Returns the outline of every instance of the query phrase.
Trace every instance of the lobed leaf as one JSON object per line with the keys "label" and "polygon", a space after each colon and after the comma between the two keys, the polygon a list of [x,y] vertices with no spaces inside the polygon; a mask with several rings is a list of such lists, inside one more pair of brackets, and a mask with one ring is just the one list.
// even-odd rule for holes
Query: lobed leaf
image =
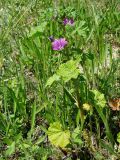
{"label": "lobed leaf", "polygon": [[58,68],[57,75],[59,75],[63,80],[63,81],[67,82],[73,78],[76,79],[80,73],[80,71],[77,67],[78,61],[70,60],[65,63],[60,65],[59,70]]}
{"label": "lobed leaf", "polygon": [[69,138],[70,140],[70,131],[69,130],[65,130],[65,132],[62,128],[62,124],[61,126],[60,122],[55,122],[49,125],[51,126],[48,128],[48,138],[51,143],[52,144],[56,146],[57,147],[65,148],[70,142]]}

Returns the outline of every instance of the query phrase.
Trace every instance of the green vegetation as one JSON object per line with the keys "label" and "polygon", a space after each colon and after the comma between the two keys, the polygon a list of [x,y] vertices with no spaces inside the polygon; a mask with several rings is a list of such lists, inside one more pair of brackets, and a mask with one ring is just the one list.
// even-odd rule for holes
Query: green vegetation
{"label": "green vegetation", "polygon": [[[119,74],[120,68],[120,0],[28,0],[0,0],[0,160],[78,160],[120,160],[120,78]],[[53,43],[60,38],[65,38],[66,42],[65,46],[61,49],[54,50]],[[62,23],[65,19],[69,20],[68,24]],[[51,36],[53,36],[53,40],[49,41]]]}

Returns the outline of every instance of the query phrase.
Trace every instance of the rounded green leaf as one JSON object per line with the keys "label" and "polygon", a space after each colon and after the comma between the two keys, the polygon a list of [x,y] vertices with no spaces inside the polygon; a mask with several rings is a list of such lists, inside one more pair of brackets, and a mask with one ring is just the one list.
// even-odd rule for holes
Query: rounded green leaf
{"label": "rounded green leaf", "polygon": [[92,90],[92,92],[94,95],[94,100],[96,104],[102,108],[104,108],[106,104],[106,102],[104,94],[100,92],[97,90]]}
{"label": "rounded green leaf", "polygon": [[62,130],[62,126],[59,122],[55,122],[49,125],[51,126],[48,128],[48,138],[51,143],[52,144],[56,146],[57,147],[65,148],[70,142],[69,138],[70,140],[70,131],[68,130],[64,130],[66,131]]}
{"label": "rounded green leaf", "polygon": [[60,65],[59,70],[58,68],[57,75],[58,75],[66,82],[67,82],[71,79],[73,78],[76,79],[80,73],[80,71],[77,67],[78,63],[78,61],[70,60],[65,63]]}

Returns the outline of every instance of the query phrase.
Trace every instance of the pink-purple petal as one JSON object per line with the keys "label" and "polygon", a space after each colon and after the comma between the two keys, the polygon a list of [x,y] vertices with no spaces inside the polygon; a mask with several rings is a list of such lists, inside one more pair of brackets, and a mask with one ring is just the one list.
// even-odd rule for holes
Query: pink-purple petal
{"label": "pink-purple petal", "polygon": [[55,39],[52,43],[52,49],[55,50],[62,50],[67,44],[68,42],[64,39],[66,38],[62,38],[58,39]]}
{"label": "pink-purple petal", "polygon": [[72,17],[71,19],[65,18],[63,21],[64,26],[65,25],[68,25],[73,26],[74,25],[74,21]]}

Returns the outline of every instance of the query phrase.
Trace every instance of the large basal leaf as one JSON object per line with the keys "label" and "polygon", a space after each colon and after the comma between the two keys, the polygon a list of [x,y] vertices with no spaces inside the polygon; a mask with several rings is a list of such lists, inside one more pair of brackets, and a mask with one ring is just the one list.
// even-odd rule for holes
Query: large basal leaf
{"label": "large basal leaf", "polygon": [[71,79],[74,78],[75,80],[78,76],[80,72],[81,71],[77,68],[78,62],[79,61],[70,60],[65,63],[60,65],[59,70],[58,68],[57,75],[58,75],[66,82],[67,82]]}
{"label": "large basal leaf", "polygon": [[52,144],[56,146],[57,147],[65,148],[70,142],[69,138],[70,140],[70,131],[69,130],[65,130],[65,132],[62,128],[62,126],[59,122],[55,122],[49,125],[51,126],[48,128],[48,136],[49,140],[51,143]]}

